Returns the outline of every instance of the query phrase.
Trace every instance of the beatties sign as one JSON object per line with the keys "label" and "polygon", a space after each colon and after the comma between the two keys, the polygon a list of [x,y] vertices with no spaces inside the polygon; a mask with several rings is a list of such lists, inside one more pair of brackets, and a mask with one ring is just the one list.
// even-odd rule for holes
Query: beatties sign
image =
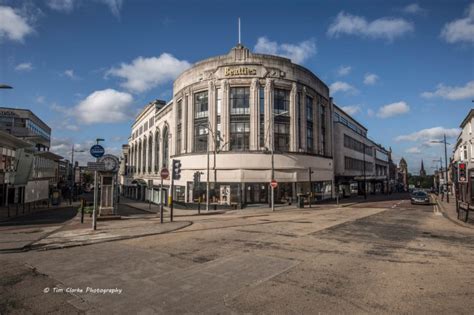
{"label": "beatties sign", "polygon": [[257,70],[256,69],[252,69],[247,67],[243,67],[233,68],[226,67],[224,70],[224,75],[227,76],[247,75],[255,75],[257,74]]}

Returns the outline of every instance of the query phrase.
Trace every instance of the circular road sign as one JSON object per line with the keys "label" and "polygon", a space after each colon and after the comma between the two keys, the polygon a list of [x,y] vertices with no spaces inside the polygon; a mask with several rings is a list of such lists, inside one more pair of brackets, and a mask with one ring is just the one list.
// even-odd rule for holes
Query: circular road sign
{"label": "circular road sign", "polygon": [[162,168],[160,174],[163,179],[167,179],[169,176],[169,170],[167,168],[163,168],[163,170]]}
{"label": "circular road sign", "polygon": [[276,180],[272,180],[270,184],[272,188],[276,188],[278,185],[277,181]]}
{"label": "circular road sign", "polygon": [[96,144],[97,145],[93,145],[90,149],[90,153],[93,157],[98,158],[102,157],[103,156],[105,152],[104,148],[100,145]]}

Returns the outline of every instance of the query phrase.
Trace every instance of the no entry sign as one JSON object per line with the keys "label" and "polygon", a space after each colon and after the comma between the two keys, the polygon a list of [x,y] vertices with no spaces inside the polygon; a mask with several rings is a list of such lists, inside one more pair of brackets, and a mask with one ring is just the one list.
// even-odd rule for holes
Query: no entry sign
{"label": "no entry sign", "polygon": [[167,168],[163,168],[163,170],[162,168],[160,174],[163,179],[167,179],[169,176],[169,170]]}
{"label": "no entry sign", "polygon": [[278,185],[277,181],[276,180],[272,180],[270,184],[272,188],[276,188]]}

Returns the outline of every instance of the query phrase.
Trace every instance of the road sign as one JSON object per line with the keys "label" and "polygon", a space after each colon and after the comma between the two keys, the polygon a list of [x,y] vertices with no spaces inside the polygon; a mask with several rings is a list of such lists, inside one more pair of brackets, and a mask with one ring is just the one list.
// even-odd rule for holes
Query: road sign
{"label": "road sign", "polygon": [[161,168],[160,176],[161,174],[161,178],[166,179],[169,177],[169,170],[167,168],[163,168],[162,170]]}
{"label": "road sign", "polygon": [[88,170],[93,171],[101,171],[105,170],[105,164],[102,162],[88,162],[87,165]]}
{"label": "road sign", "polygon": [[270,184],[272,188],[276,188],[278,185],[277,181],[276,180],[272,180]]}
{"label": "road sign", "polygon": [[104,148],[100,145],[96,144],[97,145],[93,145],[90,149],[90,153],[93,157],[98,158],[102,157],[103,156],[105,152]]}

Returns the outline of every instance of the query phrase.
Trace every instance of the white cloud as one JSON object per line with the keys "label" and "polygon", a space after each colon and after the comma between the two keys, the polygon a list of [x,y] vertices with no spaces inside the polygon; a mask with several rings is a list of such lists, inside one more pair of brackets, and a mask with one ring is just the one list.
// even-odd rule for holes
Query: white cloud
{"label": "white cloud", "polygon": [[79,121],[86,124],[101,123],[112,123],[124,121],[130,117],[130,106],[133,101],[132,95],[112,89],[107,89],[94,92],[88,96],[77,105],[74,110],[76,116]]}
{"label": "white cloud", "polygon": [[447,138],[457,137],[461,131],[457,128],[453,128],[449,129],[442,127],[434,127],[432,128],[425,129],[409,134],[405,135],[401,135],[395,138],[396,142],[403,141],[429,141],[443,138],[446,133]]}
{"label": "white cloud", "polygon": [[375,85],[379,78],[376,74],[370,73],[366,73],[368,74],[365,74],[363,83],[367,85]]}
{"label": "white cloud", "polygon": [[[47,5],[52,9],[57,11],[69,13],[73,11],[74,9],[80,2],[76,0],[47,0]],[[123,0],[96,0],[96,2],[99,2],[108,6],[112,14],[117,17],[120,17],[120,13],[123,5]]]}
{"label": "white cloud", "polygon": [[339,76],[344,76],[348,75],[351,72],[352,68],[351,66],[342,66],[342,65],[338,68],[337,72]]}
{"label": "white cloud", "polygon": [[369,117],[373,117],[375,114],[374,110],[370,109],[367,110],[367,114]]}
{"label": "white cloud", "polygon": [[406,153],[419,154],[421,153],[421,151],[419,147],[413,147],[409,148],[405,151]]}
{"label": "white cloud", "polygon": [[33,28],[29,25],[27,19],[16,12],[13,8],[6,6],[0,6],[0,41],[5,38],[14,41],[23,42],[25,36],[29,35],[33,32]]}
{"label": "white cloud", "polygon": [[336,81],[330,85],[330,90],[332,94],[334,94],[341,91],[342,92],[346,92],[354,94],[358,92],[358,91],[356,88],[349,84],[345,82],[340,81]]}
{"label": "white cloud", "polygon": [[440,34],[440,37],[449,43],[464,42],[474,43],[474,3],[471,3],[467,9],[465,18],[458,19],[444,25],[444,26]]}
{"label": "white cloud", "polygon": [[413,3],[406,6],[401,10],[404,12],[410,14],[420,14],[424,12],[425,10],[422,8],[416,3]]}
{"label": "white cloud", "polygon": [[123,4],[123,0],[98,0],[100,1],[109,6],[109,7],[111,11],[114,16],[118,17],[120,16],[120,12]]}
{"label": "white cloud", "polygon": [[360,112],[361,110],[360,106],[358,105],[354,105],[350,106],[344,106],[340,108],[345,112],[350,115],[354,115]]}
{"label": "white cloud", "polygon": [[21,63],[16,66],[15,69],[16,71],[20,71],[27,72],[33,70],[33,68],[32,63],[26,62],[25,63]]}
{"label": "white cloud", "polygon": [[73,10],[74,6],[74,0],[48,0],[46,3],[50,8],[57,11],[66,12],[70,12]]}
{"label": "white cloud", "polygon": [[79,78],[75,75],[74,70],[70,69],[64,71],[64,75],[70,78],[71,79],[75,79]]}
{"label": "white cloud", "polygon": [[368,22],[364,17],[352,15],[341,11],[328,29],[327,34],[332,37],[339,37],[341,34],[356,35],[376,39],[381,38],[391,41],[406,34],[414,31],[414,27],[412,23],[405,20],[406,19],[398,18],[384,17]]}
{"label": "white cloud", "polygon": [[45,97],[40,95],[41,96],[37,96],[35,100],[36,102],[40,104],[44,104],[45,102]]}
{"label": "white cloud", "polygon": [[386,105],[382,106],[377,112],[377,116],[381,118],[387,118],[392,117],[398,115],[404,114],[408,112],[409,112],[410,108],[406,102],[402,101],[400,102],[393,103]]}
{"label": "white cloud", "polygon": [[157,57],[153,57],[147,58],[139,57],[133,60],[131,64],[122,63],[119,68],[113,68],[107,71],[107,75],[111,75],[125,79],[126,81],[121,84],[122,87],[134,92],[143,92],[162,84],[173,80],[181,73],[190,67],[190,63],[184,60],[178,60],[172,54],[164,53]]}
{"label": "white cloud", "polygon": [[420,95],[425,98],[430,98],[439,97],[450,100],[459,100],[473,98],[474,96],[474,81],[468,81],[465,86],[455,87],[447,86],[443,84],[438,84],[436,90],[433,92],[424,92]]}
{"label": "white cloud", "polygon": [[257,53],[261,53],[266,54],[277,55],[291,59],[293,63],[301,64],[306,60],[312,56],[316,54],[317,50],[315,42],[313,39],[304,41],[297,44],[291,44],[285,43],[279,44],[275,41],[271,41],[265,37],[259,37],[253,51]]}

